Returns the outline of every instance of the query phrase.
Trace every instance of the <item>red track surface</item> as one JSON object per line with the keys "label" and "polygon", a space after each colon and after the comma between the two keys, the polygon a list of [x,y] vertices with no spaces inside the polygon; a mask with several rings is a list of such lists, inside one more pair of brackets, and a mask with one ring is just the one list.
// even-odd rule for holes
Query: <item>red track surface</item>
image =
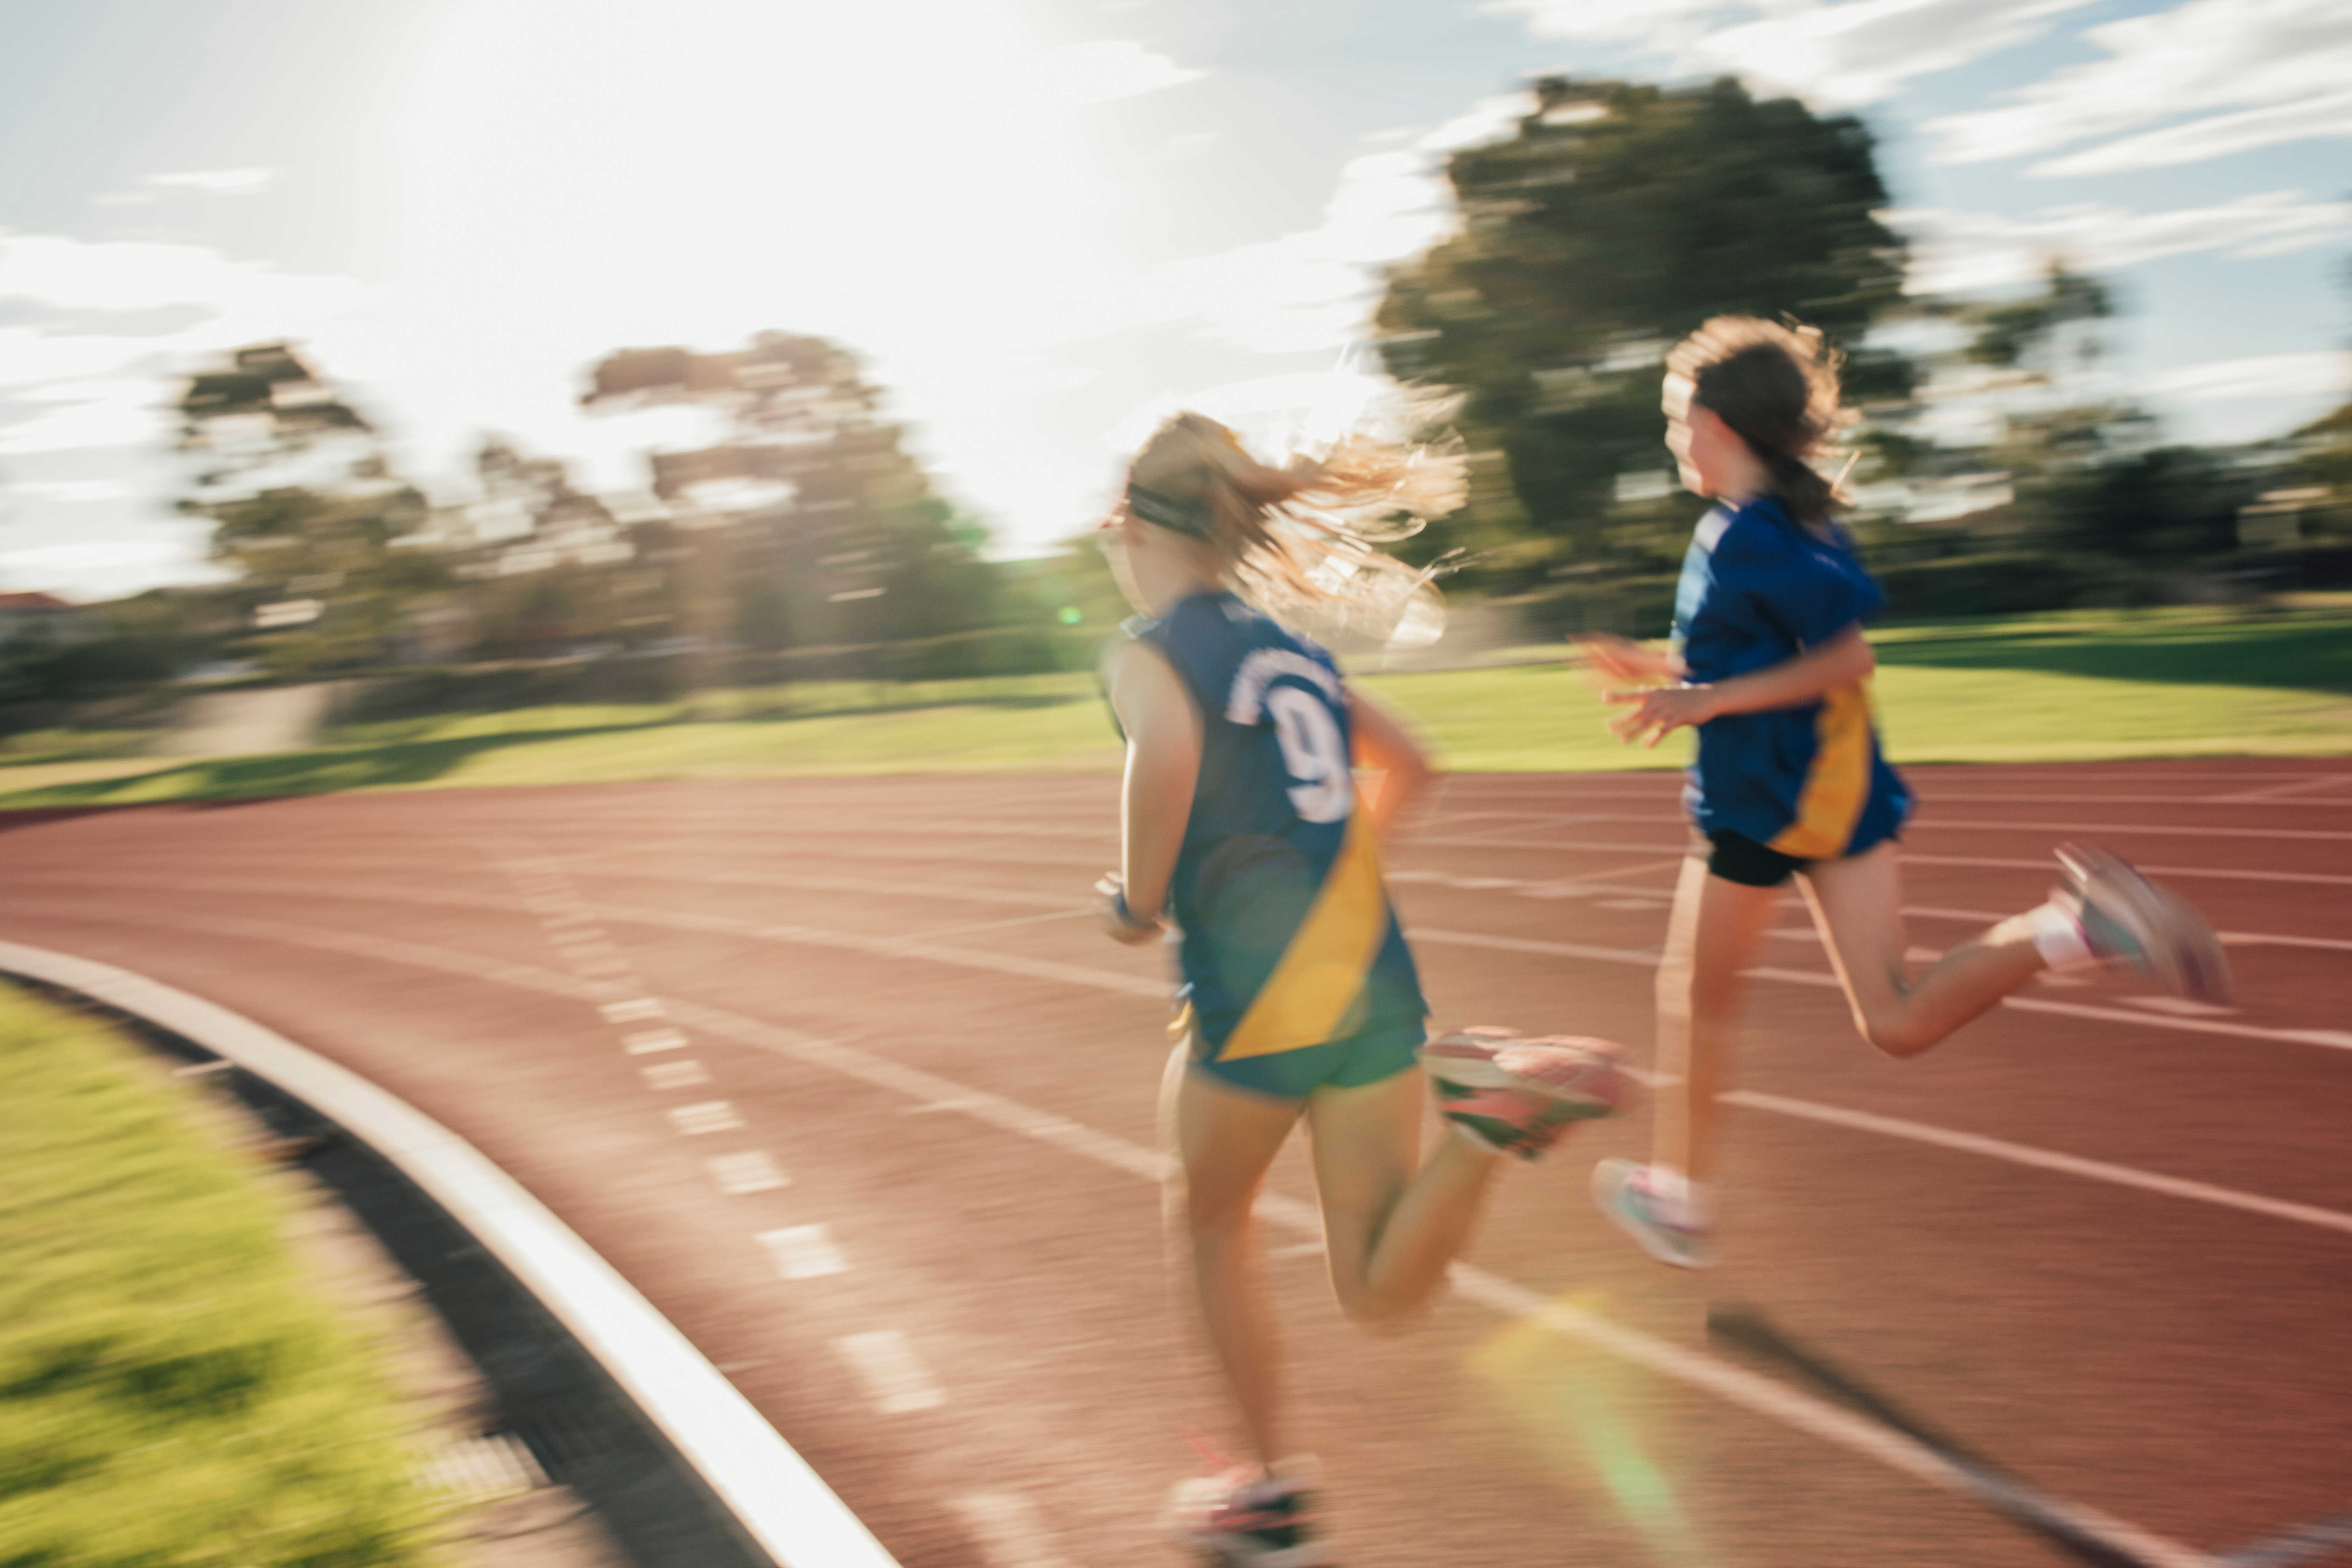
{"label": "red track surface", "polygon": [[[1154,1516],[1166,1485],[1193,1464],[1178,1423],[1223,1424],[1165,1273],[1149,1161],[1163,1016],[1161,956],[1115,949],[1076,912],[1115,849],[1107,777],[642,785],[377,795],[0,818],[0,935],[127,965],[238,1009],[380,1081],[473,1141],[542,1197],[718,1362],[910,1567],[1092,1568],[1164,1556]],[[1641,1149],[1646,1118],[1602,1125],[1544,1165],[1511,1173],[1473,1255],[1490,1284],[1400,1341],[1348,1330],[1297,1232],[1270,1229],[1303,1440],[1320,1454],[1349,1564],[1984,1564],[2047,1562],[2048,1552],[1961,1497],[1493,1304],[1554,1297],[1697,1353],[1709,1300],[1752,1303],[2053,1492],[2210,1552],[2352,1508],[2351,1168],[2343,1131],[2352,1099],[2352,763],[2301,761],[1916,770],[1924,809],[1907,841],[1913,942],[1940,949],[1983,921],[2040,897],[2053,841],[2096,837],[2197,899],[2234,942],[2242,1009],[2189,1018],[2151,1007],[2128,980],[2043,986],[1914,1064],[1885,1063],[1856,1041],[1797,907],[1754,994],[1742,1087],[1757,1095],[1733,1124],[1727,1267],[1706,1278],[1661,1271],[1605,1229],[1582,1191],[1591,1159]],[[1650,1040],[1649,968],[1682,836],[1671,779],[1462,777],[1420,839],[1396,855],[1397,890],[1441,1018]],[[840,1342],[889,1331],[927,1374],[888,1412]],[[842,1268],[788,1279],[762,1234],[820,1226]],[[688,1042],[633,1056],[623,1043],[659,1026],[600,1015],[598,1005],[664,997]],[[705,1162],[758,1150],[789,1176],[780,1189],[724,1194]],[[722,1100],[740,1126],[689,1133],[670,1113]],[[1277,1173],[1284,1195],[1312,1196],[1295,1158]],[[1899,1122],[1824,1121],[1822,1107]]]}

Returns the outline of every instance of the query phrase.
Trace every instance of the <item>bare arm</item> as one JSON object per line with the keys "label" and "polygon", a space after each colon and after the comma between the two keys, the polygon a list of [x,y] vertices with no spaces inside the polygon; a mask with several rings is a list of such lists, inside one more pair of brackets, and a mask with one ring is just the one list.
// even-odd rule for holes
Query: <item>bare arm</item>
{"label": "bare arm", "polygon": [[1607,701],[1631,710],[1611,721],[1611,731],[1628,744],[1644,738],[1651,748],[1675,728],[1702,724],[1718,716],[1801,706],[1833,689],[1853,685],[1867,678],[1875,668],[1874,656],[1858,622],[1820,645],[1780,664],[1720,682],[1608,693]]}
{"label": "bare arm", "polygon": [[1649,686],[1680,679],[1687,672],[1679,656],[1670,649],[1605,633],[1584,633],[1570,637],[1590,679],[1608,689]]}
{"label": "bare arm", "polygon": [[1359,778],[1359,797],[1370,826],[1380,838],[1388,839],[1402,816],[1424,798],[1442,776],[1398,717],[1351,687],[1347,693],[1356,765],[1378,775],[1370,781]]}
{"label": "bare arm", "polygon": [[[1129,739],[1122,797],[1121,870],[1097,885],[1103,897],[1106,929],[1119,942],[1146,941],[1158,932],[1192,802],[1202,745],[1202,723],[1189,693],[1163,656],[1145,644],[1128,642],[1116,646],[1105,661],[1105,679],[1111,703]],[[1122,893],[1129,920],[1119,920],[1115,904]]]}

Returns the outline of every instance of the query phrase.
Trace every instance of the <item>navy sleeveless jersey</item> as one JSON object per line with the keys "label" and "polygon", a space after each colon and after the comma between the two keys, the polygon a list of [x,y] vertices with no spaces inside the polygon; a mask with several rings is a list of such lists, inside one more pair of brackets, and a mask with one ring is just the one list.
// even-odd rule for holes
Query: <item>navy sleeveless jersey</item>
{"label": "navy sleeveless jersey", "polygon": [[1193,699],[1202,721],[1202,759],[1169,901],[1181,931],[1183,993],[1209,1056],[1229,1061],[1343,1040],[1372,1024],[1417,1023],[1427,1016],[1413,962],[1384,891],[1376,844],[1355,807],[1350,728],[1343,684],[1330,655],[1225,592],[1192,595],[1158,620],[1130,620],[1127,634],[1164,654]]}

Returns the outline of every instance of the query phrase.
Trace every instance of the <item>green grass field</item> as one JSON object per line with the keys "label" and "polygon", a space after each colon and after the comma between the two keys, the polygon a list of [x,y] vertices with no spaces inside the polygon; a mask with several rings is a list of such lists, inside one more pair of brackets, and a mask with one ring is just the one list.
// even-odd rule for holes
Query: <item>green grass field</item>
{"label": "green grass field", "polygon": [[237,1568],[264,1563],[327,1568],[400,1568],[434,1563],[435,1505],[411,1480],[412,1457],[396,1435],[397,1409],[361,1339],[310,1295],[279,1240],[280,1205],[230,1156],[207,1144],[129,1043],[89,1022],[0,988],[0,1563],[16,1568]]}
{"label": "green grass field", "polygon": [[[1115,768],[1120,751],[1090,676],[1045,676],[887,685],[840,683],[703,694],[686,702],[625,706],[559,706],[385,721],[338,730],[315,749],[276,756],[189,762],[48,754],[13,767],[0,752],[0,807],[277,795],[355,789],[990,770]],[[1888,627],[1873,635],[1882,663],[1875,691],[1889,752],[1901,762],[2022,762],[2206,755],[2330,754],[2352,752],[2352,604],[2255,613],[2190,610],[2096,612]],[[1577,672],[1557,660],[1423,674],[1361,672],[1363,684],[1413,719],[1447,767],[1464,771],[1580,771],[1680,765],[1689,742],[1678,737],[1654,752],[1625,750],[1604,732],[1602,706]]]}

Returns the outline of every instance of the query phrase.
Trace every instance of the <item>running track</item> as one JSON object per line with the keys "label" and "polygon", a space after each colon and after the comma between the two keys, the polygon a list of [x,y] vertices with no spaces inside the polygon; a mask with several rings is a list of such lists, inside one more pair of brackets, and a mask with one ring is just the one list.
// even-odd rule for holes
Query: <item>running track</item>
{"label": "running track", "polygon": [[[1167,1279],[1151,1177],[1164,987],[1160,953],[1114,948],[1080,911],[1115,848],[1111,780],[1065,776],[662,784],[370,795],[0,818],[0,936],[123,964],[242,1011],[377,1080],[473,1141],[543,1198],[705,1349],[910,1568],[1096,1568],[1169,1559],[1154,1517],[1166,1485],[1194,1464],[1179,1422],[1220,1423]],[[1320,1277],[1303,1160],[1286,1155],[1269,1209],[1270,1275],[1290,1336],[1300,1442],[1321,1455],[1346,1562],[1366,1565],[2038,1563],[2049,1552],[1706,1348],[1707,1301],[1752,1303],[2051,1491],[2153,1537],[2217,1554],[2352,1509],[2352,763],[2336,760],[1915,770],[1925,808],[1907,839],[1912,942],[1935,950],[2041,895],[2053,841],[2095,837],[2198,899],[2231,939],[2242,1006],[2211,1016],[2164,1005],[2127,980],[2043,984],[1915,1064],[1884,1063],[1855,1040],[1795,905],[1757,984],[1727,1178],[1733,1227],[1725,1268],[1701,1279],[1660,1270],[1607,1232],[1582,1192],[1591,1159],[1641,1148],[1646,1117],[1601,1126],[1547,1164],[1510,1173],[1454,1297],[1414,1336],[1370,1341],[1341,1324]],[[1462,776],[1392,869],[1439,1018],[1649,1040],[1648,980],[1682,833],[1669,776]]]}

